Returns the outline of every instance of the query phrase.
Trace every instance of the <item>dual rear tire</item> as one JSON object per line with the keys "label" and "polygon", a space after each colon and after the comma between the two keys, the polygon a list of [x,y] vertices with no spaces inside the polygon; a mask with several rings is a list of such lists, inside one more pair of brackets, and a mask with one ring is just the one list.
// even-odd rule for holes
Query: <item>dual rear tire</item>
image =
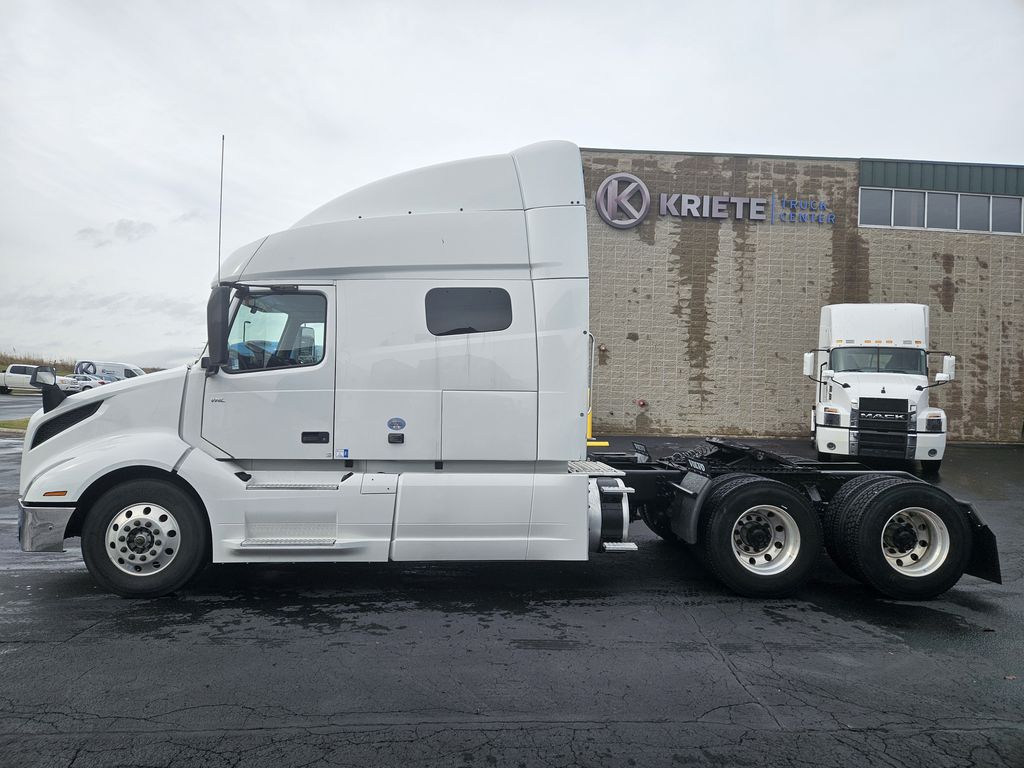
{"label": "dual rear tire", "polygon": [[801,493],[780,482],[751,475],[731,475],[719,478],[705,501],[697,546],[703,561],[716,578],[738,594],[760,598],[780,597],[792,593],[804,583],[816,565],[823,541],[821,524],[812,506]]}
{"label": "dual rear tire", "polygon": [[695,550],[715,577],[739,595],[764,598],[781,597],[792,593],[806,581],[818,563],[823,544],[839,567],[847,574],[891,598],[906,600],[925,600],[943,593],[956,584],[970,561],[972,534],[966,517],[955,501],[941,490],[924,482],[884,475],[864,475],[845,482],[831,500],[822,519],[804,494],[786,484],[757,476],[740,474],[717,477],[704,505]]}
{"label": "dual rear tire", "polygon": [[904,600],[922,600],[936,597],[956,584],[970,561],[972,536],[968,521],[953,499],[936,487],[919,481],[882,475],[868,475],[846,482],[831,500],[825,519],[826,548],[834,561],[844,572],[889,597]]}

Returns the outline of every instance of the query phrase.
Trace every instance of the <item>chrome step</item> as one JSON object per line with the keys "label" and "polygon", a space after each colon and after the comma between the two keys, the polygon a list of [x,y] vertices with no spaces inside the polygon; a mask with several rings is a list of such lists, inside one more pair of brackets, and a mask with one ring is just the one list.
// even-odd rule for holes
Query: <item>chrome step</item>
{"label": "chrome step", "polygon": [[336,542],[334,538],[283,538],[248,538],[241,541],[240,547],[249,549],[270,548],[282,548],[286,549],[295,548],[333,548]]}
{"label": "chrome step", "polygon": [[614,468],[602,462],[585,460],[574,460],[568,462],[569,474],[584,474],[593,477],[599,476],[606,477],[620,477],[625,476],[625,472]]}
{"label": "chrome step", "polygon": [[638,551],[637,543],[633,542],[603,542],[601,546],[602,552],[629,552]]}

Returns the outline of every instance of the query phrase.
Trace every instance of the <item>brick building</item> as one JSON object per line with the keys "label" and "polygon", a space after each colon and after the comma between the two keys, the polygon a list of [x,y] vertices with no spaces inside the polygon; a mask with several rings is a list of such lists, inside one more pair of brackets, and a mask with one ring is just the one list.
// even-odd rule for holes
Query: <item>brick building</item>
{"label": "brick building", "polygon": [[953,440],[1018,442],[1024,439],[1024,236],[1022,232],[1023,167],[857,159],[720,155],[587,149],[583,151],[591,267],[591,318],[598,345],[594,399],[595,432],[607,434],[655,434],[807,435],[814,385],[801,375],[802,353],[815,347],[820,306],[844,302],[911,302],[931,306],[931,348],[957,355],[957,381],[932,390],[932,403],[947,410]]}

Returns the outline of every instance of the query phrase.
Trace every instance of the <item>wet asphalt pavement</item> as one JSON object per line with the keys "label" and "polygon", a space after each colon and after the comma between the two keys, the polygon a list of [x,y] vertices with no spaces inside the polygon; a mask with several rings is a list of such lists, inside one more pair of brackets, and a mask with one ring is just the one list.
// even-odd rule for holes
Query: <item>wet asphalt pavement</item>
{"label": "wet asphalt pavement", "polygon": [[[768,602],[739,598],[724,590],[679,550],[633,524],[639,553],[596,556],[585,564],[519,564],[210,566],[189,589],[173,597],[147,602],[114,598],[92,585],[75,545],[62,555],[19,553],[16,538],[18,441],[0,439],[0,766],[369,766],[373,765],[436,766],[855,766],[1024,766],[1024,512],[1024,448],[951,448],[940,484],[976,505],[999,538],[1004,578],[1002,587],[969,577],[940,599],[918,605],[881,599],[841,574],[824,557],[817,577],[795,598]],[[804,441],[765,441],[785,453],[809,453]],[[669,449],[694,442],[650,442]]]}
{"label": "wet asphalt pavement", "polygon": [[0,395],[0,421],[16,420],[26,418],[42,407],[41,398],[38,393],[22,393]]}

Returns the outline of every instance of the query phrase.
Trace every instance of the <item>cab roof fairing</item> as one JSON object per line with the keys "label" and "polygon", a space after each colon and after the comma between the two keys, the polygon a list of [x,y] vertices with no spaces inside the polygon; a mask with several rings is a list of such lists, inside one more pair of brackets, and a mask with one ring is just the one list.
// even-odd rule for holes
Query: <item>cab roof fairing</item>
{"label": "cab roof fairing", "polygon": [[290,281],[346,278],[451,277],[467,278],[522,279],[554,277],[587,277],[586,225],[582,164],[578,147],[568,142],[552,141],[530,145],[507,154],[461,160],[406,172],[362,186],[316,209],[288,229],[239,248],[224,262],[221,281]]}

